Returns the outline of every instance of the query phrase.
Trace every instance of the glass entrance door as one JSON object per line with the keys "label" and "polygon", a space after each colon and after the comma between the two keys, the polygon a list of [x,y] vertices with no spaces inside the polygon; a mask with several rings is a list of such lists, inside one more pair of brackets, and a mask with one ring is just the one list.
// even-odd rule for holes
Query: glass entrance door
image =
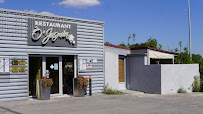
{"label": "glass entrance door", "polygon": [[41,78],[42,74],[42,58],[40,57],[29,57],[29,96],[31,96],[35,97],[37,94],[37,85],[36,80]]}
{"label": "glass entrance door", "polygon": [[70,56],[63,56],[62,59],[63,59],[62,63],[63,67],[62,66],[63,70],[63,94],[73,94],[73,86],[74,70],[74,56],[68,55]]}
{"label": "glass entrance door", "polygon": [[55,94],[59,93],[59,57],[46,57],[46,70],[48,70],[50,74],[49,73],[49,78],[52,78],[54,83],[53,84],[51,88],[51,94]]}

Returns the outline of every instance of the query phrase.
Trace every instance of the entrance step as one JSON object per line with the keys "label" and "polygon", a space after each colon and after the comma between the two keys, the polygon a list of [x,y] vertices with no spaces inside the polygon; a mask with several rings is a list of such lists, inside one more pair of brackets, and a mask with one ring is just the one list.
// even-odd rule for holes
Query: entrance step
{"label": "entrance step", "polygon": [[119,90],[126,90],[125,83],[126,82],[119,82]]}
{"label": "entrance step", "polygon": [[132,90],[128,90],[127,89],[123,90],[119,90],[126,94],[134,95],[137,94],[144,94],[144,92],[136,91]]}

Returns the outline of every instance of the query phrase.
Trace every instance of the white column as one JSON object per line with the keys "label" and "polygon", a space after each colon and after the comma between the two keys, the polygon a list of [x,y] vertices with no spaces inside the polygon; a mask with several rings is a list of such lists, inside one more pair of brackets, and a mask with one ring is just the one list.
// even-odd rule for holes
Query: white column
{"label": "white column", "polygon": [[77,76],[77,55],[74,55],[74,78],[78,77]]}
{"label": "white column", "polygon": [[63,95],[63,76],[62,63],[62,56],[60,56],[59,59],[59,94],[62,95]]}
{"label": "white column", "polygon": [[43,56],[42,59],[42,77],[45,76],[46,76],[46,56]]}

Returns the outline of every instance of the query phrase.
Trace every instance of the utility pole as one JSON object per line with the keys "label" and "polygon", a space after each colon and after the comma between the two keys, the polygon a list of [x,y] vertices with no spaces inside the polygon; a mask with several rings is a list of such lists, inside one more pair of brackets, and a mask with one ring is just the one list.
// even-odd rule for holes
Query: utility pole
{"label": "utility pole", "polygon": [[183,41],[179,41],[180,48],[180,52],[181,54],[182,42]]}
{"label": "utility pole", "polygon": [[189,25],[189,48],[190,58],[192,58],[191,45],[191,28],[190,15],[190,0],[188,0],[188,11]]}

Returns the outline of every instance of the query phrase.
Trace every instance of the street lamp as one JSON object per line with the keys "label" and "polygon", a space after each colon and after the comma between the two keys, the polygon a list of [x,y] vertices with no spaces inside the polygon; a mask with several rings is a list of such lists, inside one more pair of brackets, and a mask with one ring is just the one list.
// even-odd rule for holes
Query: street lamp
{"label": "street lamp", "polygon": [[188,0],[188,11],[189,25],[189,48],[190,58],[192,58],[191,47],[191,29],[190,16],[190,0]]}

